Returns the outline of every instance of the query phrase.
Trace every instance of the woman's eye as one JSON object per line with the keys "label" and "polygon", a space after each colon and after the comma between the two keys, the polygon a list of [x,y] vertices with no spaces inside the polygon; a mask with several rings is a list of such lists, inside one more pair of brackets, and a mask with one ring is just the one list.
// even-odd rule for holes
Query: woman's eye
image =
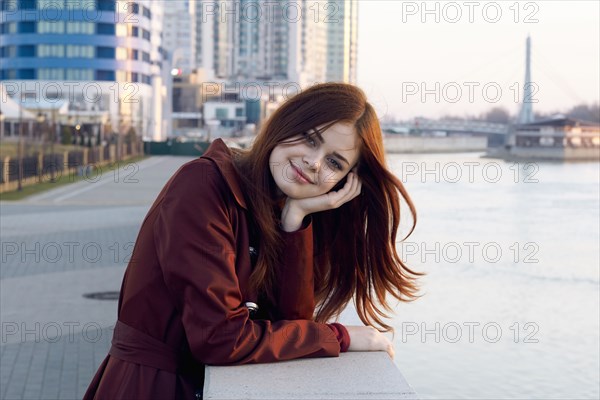
{"label": "woman's eye", "polygon": [[342,166],[336,161],[333,159],[331,159],[332,164],[337,168],[337,169],[342,170]]}
{"label": "woman's eye", "polygon": [[305,135],[307,142],[314,146],[316,143],[314,139],[307,134],[305,132]]}

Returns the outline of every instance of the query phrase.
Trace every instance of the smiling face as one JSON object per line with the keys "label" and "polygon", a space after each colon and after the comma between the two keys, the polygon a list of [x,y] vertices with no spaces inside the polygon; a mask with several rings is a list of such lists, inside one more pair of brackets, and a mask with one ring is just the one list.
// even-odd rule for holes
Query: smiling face
{"label": "smiling face", "polygon": [[320,137],[312,131],[290,138],[302,140],[292,144],[280,143],[272,150],[269,160],[272,176],[279,190],[279,194],[298,199],[318,196],[328,192],[341,180],[346,176],[357,163],[359,156],[359,137],[352,125],[343,123],[336,123],[323,132]]}

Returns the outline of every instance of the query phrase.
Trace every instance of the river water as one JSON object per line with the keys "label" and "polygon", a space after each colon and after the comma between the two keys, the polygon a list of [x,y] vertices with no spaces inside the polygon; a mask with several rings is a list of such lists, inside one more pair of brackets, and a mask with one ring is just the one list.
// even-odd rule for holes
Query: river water
{"label": "river water", "polygon": [[[423,297],[412,303],[398,303],[392,323],[396,330],[393,340],[396,350],[395,363],[422,399],[596,399],[600,397],[600,285],[600,163],[518,163],[482,158],[476,153],[453,154],[387,155],[390,167],[404,183],[417,207],[418,215],[417,230],[396,248],[408,265],[428,275],[420,280]],[[409,213],[404,207],[402,234],[407,233]]]}

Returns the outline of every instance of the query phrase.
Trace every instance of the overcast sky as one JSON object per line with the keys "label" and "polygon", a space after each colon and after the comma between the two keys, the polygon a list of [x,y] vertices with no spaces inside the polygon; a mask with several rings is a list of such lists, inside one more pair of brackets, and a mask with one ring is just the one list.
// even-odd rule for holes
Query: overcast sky
{"label": "overcast sky", "polygon": [[[505,107],[514,115],[520,105],[515,102],[515,96],[522,97],[525,68],[525,41],[529,32],[532,42],[532,79],[536,93],[532,96],[534,111],[548,112],[558,110],[566,110],[576,104],[598,102],[600,95],[600,2],[596,0],[584,1],[472,1],[443,2],[427,1],[426,6],[432,13],[424,15],[423,1],[359,0],[358,84],[365,90],[381,117],[391,115],[404,119],[417,116],[438,117],[445,115],[461,116],[479,114],[497,105]],[[423,89],[431,91],[423,99]]]}

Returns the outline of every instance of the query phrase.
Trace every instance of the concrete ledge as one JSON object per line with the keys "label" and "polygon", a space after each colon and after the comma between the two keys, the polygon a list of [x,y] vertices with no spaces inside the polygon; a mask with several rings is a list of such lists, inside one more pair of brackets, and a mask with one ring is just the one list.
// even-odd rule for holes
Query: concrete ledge
{"label": "concrete ledge", "polygon": [[290,399],[419,399],[397,368],[386,352],[348,352],[336,357],[301,359],[283,362],[263,364],[252,364],[240,366],[207,366],[205,371],[204,400],[268,399],[279,400]]}

